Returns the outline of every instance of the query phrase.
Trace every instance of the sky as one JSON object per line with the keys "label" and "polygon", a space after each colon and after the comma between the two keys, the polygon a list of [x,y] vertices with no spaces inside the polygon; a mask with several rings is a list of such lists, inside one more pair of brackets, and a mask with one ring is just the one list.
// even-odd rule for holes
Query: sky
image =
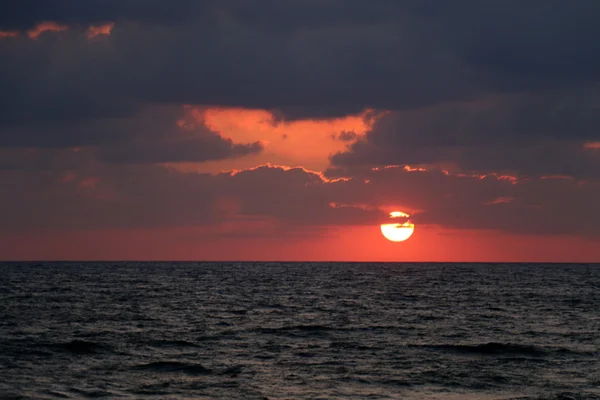
{"label": "sky", "polygon": [[[0,5],[0,260],[231,260],[600,262],[600,23],[600,3],[596,0],[248,0],[12,0]],[[416,230],[407,241],[396,243],[384,239],[379,228],[393,210],[410,214]]]}

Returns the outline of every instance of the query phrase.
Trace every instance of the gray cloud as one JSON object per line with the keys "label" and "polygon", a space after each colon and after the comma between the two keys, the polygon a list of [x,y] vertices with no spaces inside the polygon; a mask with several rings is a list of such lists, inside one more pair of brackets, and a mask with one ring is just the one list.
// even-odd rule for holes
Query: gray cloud
{"label": "gray cloud", "polygon": [[353,169],[352,173],[356,178],[350,181],[337,184],[336,194],[348,202],[371,205],[384,205],[418,211],[412,216],[416,223],[436,225],[452,229],[481,229],[523,234],[552,235],[570,235],[597,238],[600,234],[600,217],[596,211],[600,196],[600,185],[599,181],[585,182],[567,178],[538,178],[520,179],[516,181],[499,176],[459,175],[446,173],[438,169],[426,171],[408,171],[401,167],[374,169],[361,167]]}
{"label": "gray cloud", "polygon": [[264,148],[258,141],[251,144],[234,144],[231,139],[224,139],[216,134],[211,134],[203,137],[177,141],[141,141],[128,143],[124,145],[114,145],[102,148],[97,152],[97,156],[100,161],[110,163],[157,163],[180,162],[201,162],[242,156],[259,152]]}
{"label": "gray cloud", "polygon": [[564,178],[530,179],[513,181],[492,175],[486,177],[448,174],[438,170],[410,171],[400,168],[355,171],[356,179],[327,181],[317,174],[298,168],[261,167],[236,173],[208,174],[182,173],[155,166],[110,166],[103,165],[72,175],[53,172],[0,172],[0,183],[9,195],[0,199],[0,205],[4,211],[0,225],[2,230],[12,232],[28,232],[38,230],[156,228],[192,226],[214,226],[233,221],[269,220],[276,224],[272,234],[301,232],[311,227],[333,225],[377,225],[386,219],[381,206],[418,210],[412,217],[417,224],[435,225],[450,229],[481,229],[523,234],[566,235],[594,238],[600,237],[600,218],[596,211],[600,196],[600,185],[596,182],[582,182]]}
{"label": "gray cloud", "polygon": [[351,145],[348,151],[332,156],[332,163],[339,166],[362,165],[410,164],[454,164],[464,171],[481,172],[497,171],[525,175],[567,175],[579,178],[600,178],[600,153],[584,148],[585,143],[600,140],[600,120],[598,111],[600,92],[596,88],[583,91],[560,91],[531,94],[489,96],[471,102],[452,103],[416,110],[390,113],[379,119],[363,140]]}
{"label": "gray cloud", "polygon": [[[51,172],[0,171],[0,183],[11,195],[0,198],[0,205],[4,211],[0,225],[2,230],[15,231],[66,229],[147,228],[198,226],[222,222],[233,216],[272,218],[294,231],[294,227],[318,225],[337,225],[367,224],[382,219],[382,211],[348,207],[334,208],[329,204],[337,199],[328,190],[328,184],[318,175],[299,168],[286,170],[274,167],[263,167],[234,174],[224,173],[215,175],[177,172],[161,167],[146,165],[128,166],[98,165],[75,173]],[[234,203],[233,209],[226,204]]]}
{"label": "gray cloud", "polygon": [[337,135],[333,134],[331,139],[343,141],[349,141],[347,142],[353,141],[359,138],[359,136],[356,132],[352,131],[343,131],[338,134]]}
{"label": "gray cloud", "polygon": [[[0,68],[2,84],[11,90],[3,91],[1,120],[73,119],[130,113],[143,102],[193,103],[278,109],[289,118],[350,114],[367,107],[389,109],[414,108],[450,101],[469,99],[483,94],[552,89],[597,82],[600,63],[597,38],[600,30],[595,21],[600,12],[598,2],[583,0],[576,3],[533,1],[478,2],[467,0],[445,4],[409,1],[327,1],[179,1],[166,4],[160,1],[91,2],[76,6],[67,1],[51,0],[44,3],[11,2],[0,26],[24,28],[48,19],[74,25],[68,33],[48,34],[36,41],[24,38],[0,40],[0,53],[5,61]],[[89,43],[80,25],[116,19],[112,36]]]}
{"label": "gray cloud", "polygon": [[179,0],[168,3],[154,0],[88,0],[81,2],[70,0],[10,0],[2,3],[0,7],[0,28],[8,30],[27,30],[42,22],[49,21],[55,21],[62,24],[94,24],[111,21],[122,20],[141,21],[156,24],[165,24],[180,23],[190,19],[192,15],[199,15],[207,1]]}
{"label": "gray cloud", "polygon": [[58,149],[54,148],[50,149],[38,148],[10,147],[0,147],[0,171],[31,171],[54,170],[77,170],[86,168],[94,163],[94,157],[90,149],[69,148],[65,149]]}
{"label": "gray cloud", "polygon": [[87,120],[61,124],[61,126],[47,129],[30,127],[26,130],[19,130],[20,135],[13,135],[11,130],[0,130],[0,143],[4,142],[5,147],[0,147],[0,169],[77,169],[94,162],[125,164],[181,162],[200,162],[238,157],[257,153],[263,150],[263,146],[260,142],[248,143],[236,143],[209,129],[186,113],[182,107],[155,106],[142,109],[132,117]]}

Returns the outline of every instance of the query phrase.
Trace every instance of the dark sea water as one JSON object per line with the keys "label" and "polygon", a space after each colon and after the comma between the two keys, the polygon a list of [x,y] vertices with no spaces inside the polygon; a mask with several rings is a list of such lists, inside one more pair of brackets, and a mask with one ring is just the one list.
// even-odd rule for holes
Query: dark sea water
{"label": "dark sea water", "polygon": [[0,399],[139,398],[171,399],[600,399],[600,265],[494,264],[204,263],[0,263]]}

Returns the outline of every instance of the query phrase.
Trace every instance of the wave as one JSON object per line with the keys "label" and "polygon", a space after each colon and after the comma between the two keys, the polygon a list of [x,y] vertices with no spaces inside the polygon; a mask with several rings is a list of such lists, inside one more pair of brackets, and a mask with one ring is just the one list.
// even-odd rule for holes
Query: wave
{"label": "wave", "polygon": [[470,345],[458,344],[454,345],[450,344],[432,345],[417,345],[412,347],[422,347],[468,354],[499,355],[506,354],[514,354],[532,356],[543,356],[546,352],[545,350],[536,346],[530,345],[515,344],[507,343],[490,342],[482,344]]}
{"label": "wave", "polygon": [[451,344],[429,345],[409,345],[412,347],[419,347],[450,351],[466,354],[497,355],[515,355],[535,357],[541,357],[551,353],[574,354],[586,354],[564,348],[546,348],[533,345],[508,343],[488,342],[488,343],[468,345],[466,344]]}
{"label": "wave", "polygon": [[234,376],[242,372],[242,371],[244,367],[243,365],[234,365],[232,366],[227,368],[219,373],[221,375],[227,375]]}
{"label": "wave", "polygon": [[[196,342],[214,341],[227,340],[237,339],[241,331],[236,330],[232,329],[228,329],[221,332],[207,335],[202,335],[195,338]],[[201,345],[196,345],[199,347]]]}
{"label": "wave", "polygon": [[264,334],[274,334],[296,332],[319,333],[329,331],[338,330],[338,329],[322,325],[297,325],[293,326],[274,328],[258,328],[254,331]]}
{"label": "wave", "polygon": [[168,373],[180,373],[190,375],[211,375],[209,374],[236,376],[243,371],[244,367],[243,365],[233,365],[219,371],[212,370],[201,365],[202,364],[174,361],[157,361],[149,363],[134,365],[131,369],[146,371]]}
{"label": "wave", "polygon": [[71,388],[70,391],[81,395],[88,398],[113,398],[116,396],[115,393],[110,392],[98,389],[94,389],[90,390],[85,389]]}
{"label": "wave", "polygon": [[131,367],[136,370],[169,373],[181,373],[191,375],[207,375],[212,373],[211,370],[199,364],[173,361],[158,361],[145,364],[141,364]]}
{"label": "wave", "polygon": [[51,396],[55,398],[71,398],[67,394],[53,390],[45,390],[40,393],[42,393]]}
{"label": "wave", "polygon": [[168,390],[171,385],[171,382],[161,382],[155,383],[144,384],[133,390],[131,390],[132,393],[138,395],[164,396],[169,394]]}
{"label": "wave", "polygon": [[147,342],[145,342],[151,346],[158,347],[200,347],[196,344],[185,340],[156,340]]}
{"label": "wave", "polygon": [[561,392],[561,393],[546,395],[531,397],[529,396],[512,398],[508,400],[600,400],[600,395],[592,393],[578,392],[580,393],[568,392]]}
{"label": "wave", "polygon": [[9,393],[4,393],[1,398],[3,399],[1,400],[34,400],[36,399],[32,397],[14,393],[7,392]]}
{"label": "wave", "polygon": [[95,354],[108,349],[106,345],[94,342],[78,340],[71,340],[73,341],[62,343],[55,343],[48,345],[48,347],[76,354]]}
{"label": "wave", "polygon": [[362,345],[356,342],[348,342],[334,341],[330,343],[329,347],[335,349],[345,349],[362,350],[369,351],[380,350],[383,348],[379,346],[366,345]]}

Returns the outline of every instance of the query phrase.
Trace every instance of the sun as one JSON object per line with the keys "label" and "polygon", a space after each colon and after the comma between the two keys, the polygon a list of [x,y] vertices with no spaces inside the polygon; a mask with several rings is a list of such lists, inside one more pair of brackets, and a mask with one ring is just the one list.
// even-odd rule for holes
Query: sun
{"label": "sun", "polygon": [[410,220],[410,216],[408,214],[398,211],[394,211],[389,214],[391,221],[398,220],[397,222],[391,223],[381,224],[381,231],[384,237],[389,240],[393,242],[401,242],[406,240],[410,238],[414,231],[414,223]]}

